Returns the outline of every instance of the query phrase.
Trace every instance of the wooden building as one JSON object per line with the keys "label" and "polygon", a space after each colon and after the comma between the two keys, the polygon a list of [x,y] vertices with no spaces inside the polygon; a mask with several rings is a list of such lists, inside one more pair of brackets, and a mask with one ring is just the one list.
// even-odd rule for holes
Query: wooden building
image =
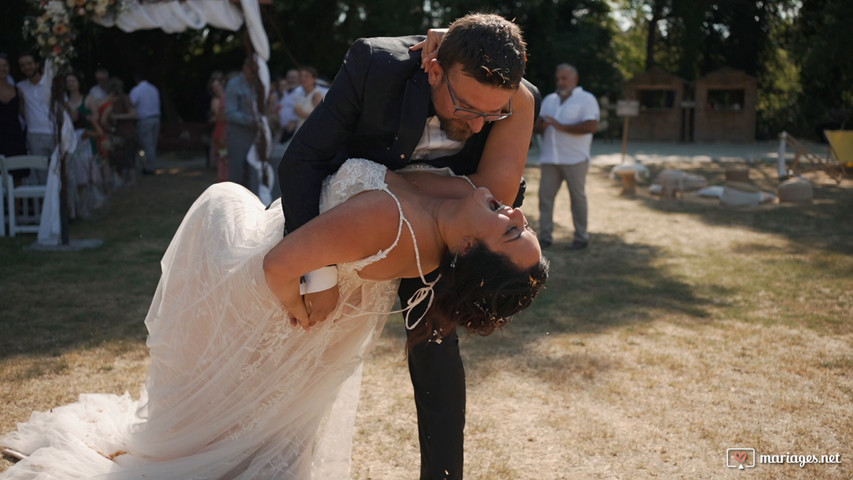
{"label": "wooden building", "polygon": [[706,75],[695,81],[694,141],[724,141],[749,142],[755,140],[756,120],[757,82],[755,78],[735,69],[725,67]]}
{"label": "wooden building", "polygon": [[678,141],[684,138],[682,106],[685,96],[686,82],[682,79],[658,68],[654,68],[637,75],[626,83],[624,93],[624,99],[639,101],[639,113],[637,117],[631,118],[628,133],[628,140],[659,141]]}

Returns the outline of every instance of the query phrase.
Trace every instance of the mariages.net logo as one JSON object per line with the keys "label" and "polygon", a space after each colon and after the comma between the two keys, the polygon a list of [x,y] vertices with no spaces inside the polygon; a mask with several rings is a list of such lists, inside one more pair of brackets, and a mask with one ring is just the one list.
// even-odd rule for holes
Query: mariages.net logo
{"label": "mariages.net logo", "polygon": [[809,455],[791,454],[790,452],[783,454],[756,454],[755,448],[728,448],[726,451],[726,466],[730,468],[735,468],[742,470],[753,468],[758,464],[793,464],[798,465],[802,468],[810,464],[841,464],[840,453],[833,454]]}

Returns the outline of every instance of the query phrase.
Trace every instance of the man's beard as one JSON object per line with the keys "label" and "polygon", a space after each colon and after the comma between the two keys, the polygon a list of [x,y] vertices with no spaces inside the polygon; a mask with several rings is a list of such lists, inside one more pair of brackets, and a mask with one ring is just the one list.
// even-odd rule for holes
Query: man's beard
{"label": "man's beard", "polygon": [[467,141],[472,136],[473,132],[467,122],[457,119],[448,119],[438,115],[440,122],[440,127],[445,133],[449,139],[462,142]]}

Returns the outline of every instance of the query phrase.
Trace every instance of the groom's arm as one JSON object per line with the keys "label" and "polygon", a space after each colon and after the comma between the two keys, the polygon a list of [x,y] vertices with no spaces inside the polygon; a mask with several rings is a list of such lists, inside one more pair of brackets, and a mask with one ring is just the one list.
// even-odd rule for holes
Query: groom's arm
{"label": "groom's arm", "polygon": [[370,61],[370,48],[363,40],[359,40],[349,50],[340,69],[324,99],[315,109],[294,136],[282,159],[279,168],[282,207],[285,218],[285,235],[300,227],[318,215],[322,181],[337,170],[343,160],[336,157],[354,130],[362,110],[366,75]]}
{"label": "groom's arm", "polygon": [[513,116],[493,123],[484,146],[476,171],[469,176],[476,185],[486,187],[502,202],[510,206],[516,203],[533,132],[533,128],[540,102],[538,89],[528,82],[524,82],[513,97],[514,109]]}

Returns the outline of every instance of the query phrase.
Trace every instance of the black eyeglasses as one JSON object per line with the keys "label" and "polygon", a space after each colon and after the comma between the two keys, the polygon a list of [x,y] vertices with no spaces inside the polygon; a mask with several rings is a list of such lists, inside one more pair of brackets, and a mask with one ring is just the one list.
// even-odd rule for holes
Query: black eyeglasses
{"label": "black eyeglasses", "polygon": [[511,96],[508,106],[508,111],[497,113],[486,113],[461,107],[458,104],[454,93],[449,81],[446,71],[443,76],[449,92],[452,103],[455,109],[454,113],[457,117],[465,119],[473,119],[481,117],[488,122],[492,122],[505,119],[511,116],[513,112],[513,101]]}

